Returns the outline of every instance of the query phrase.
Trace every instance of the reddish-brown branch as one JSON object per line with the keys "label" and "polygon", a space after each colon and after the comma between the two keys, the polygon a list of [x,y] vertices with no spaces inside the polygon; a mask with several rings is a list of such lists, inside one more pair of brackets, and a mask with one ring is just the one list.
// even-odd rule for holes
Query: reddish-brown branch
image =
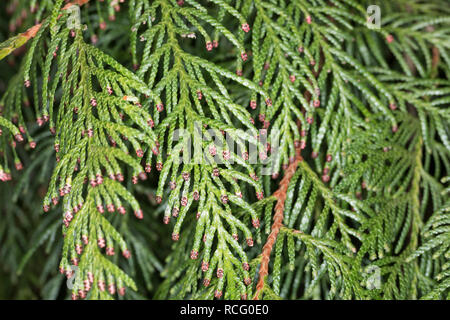
{"label": "reddish-brown branch", "polygon": [[[30,28],[21,35],[29,39],[33,38],[37,33],[42,25],[42,23],[40,23]],[[88,0],[73,0],[73,1],[66,4],[62,9],[62,10],[66,10],[72,6],[75,5],[81,6],[90,1]],[[58,17],[59,18],[61,17],[61,13]]]}
{"label": "reddish-brown branch", "polygon": [[439,49],[435,46],[433,46],[432,49],[432,69],[436,69],[439,64],[440,60],[440,54]]}
{"label": "reddish-brown branch", "polygon": [[[275,208],[275,212],[271,229],[271,231],[265,244],[262,251],[258,282],[256,286],[256,292],[253,299],[258,301],[264,287],[264,282],[265,278],[268,274],[269,263],[272,250],[283,222],[285,201],[287,196],[287,190],[290,182],[297,169],[299,162],[303,160],[300,148],[296,148],[296,158],[288,167],[283,178],[280,183],[278,190],[273,195],[278,199]],[[313,70],[311,71],[316,79],[322,70],[324,62],[324,56],[322,51],[320,54],[320,59],[317,71]],[[305,90],[304,96],[308,103],[310,102],[312,95],[309,91]],[[297,124],[300,130],[300,120]]]}
{"label": "reddish-brown branch", "polygon": [[[22,33],[21,33],[16,37],[21,37],[20,45],[16,47],[12,48],[12,50],[14,50],[22,46],[29,40],[35,37],[37,33],[40,29],[42,26],[42,22],[31,27],[26,31]],[[62,9],[62,10],[66,10],[72,6],[75,5],[81,6],[87,3],[90,0],[73,0],[73,1],[66,4]],[[60,18],[62,14],[61,14],[57,17]]]}
{"label": "reddish-brown branch", "polygon": [[296,158],[288,167],[283,178],[280,183],[279,189],[273,195],[278,199],[275,208],[275,212],[271,229],[271,231],[265,244],[262,251],[262,255],[259,273],[259,280],[256,287],[256,293],[253,300],[258,300],[264,286],[264,279],[268,274],[268,270],[271,252],[283,222],[284,212],[284,208],[288,187],[291,180],[296,171],[298,164],[302,159],[300,152],[300,148],[296,148]]}

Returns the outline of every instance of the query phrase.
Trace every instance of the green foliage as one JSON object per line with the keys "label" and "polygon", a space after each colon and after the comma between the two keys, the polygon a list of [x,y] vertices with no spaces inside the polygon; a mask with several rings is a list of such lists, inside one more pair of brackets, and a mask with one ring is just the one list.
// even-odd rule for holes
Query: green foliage
{"label": "green foliage", "polygon": [[[124,296],[130,299],[244,299],[254,297],[264,245],[268,239],[278,200],[277,191],[280,181],[300,150],[302,158],[288,184],[282,225],[270,255],[269,273],[262,286],[262,299],[446,299],[450,298],[449,251],[450,246],[448,180],[450,162],[449,121],[450,85],[450,11],[444,0],[380,1],[381,28],[368,28],[366,7],[375,3],[352,0],[219,0],[39,1],[11,0],[1,5],[0,67],[11,65],[0,81],[0,209],[3,218],[0,227],[0,297],[35,298],[68,298],[110,299]],[[38,21],[32,36],[26,31]],[[69,280],[56,273],[57,267]]]}

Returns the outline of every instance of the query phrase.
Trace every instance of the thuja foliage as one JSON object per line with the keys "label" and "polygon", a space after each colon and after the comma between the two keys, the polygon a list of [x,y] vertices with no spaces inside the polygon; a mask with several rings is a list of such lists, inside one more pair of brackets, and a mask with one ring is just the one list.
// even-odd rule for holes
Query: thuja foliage
{"label": "thuja foliage", "polygon": [[[0,87],[0,298],[147,299],[446,299],[450,297],[449,135],[450,73],[450,7],[447,0],[360,1],[356,0],[65,0],[10,0],[1,2]],[[381,25],[375,27],[367,7],[377,5]]]}

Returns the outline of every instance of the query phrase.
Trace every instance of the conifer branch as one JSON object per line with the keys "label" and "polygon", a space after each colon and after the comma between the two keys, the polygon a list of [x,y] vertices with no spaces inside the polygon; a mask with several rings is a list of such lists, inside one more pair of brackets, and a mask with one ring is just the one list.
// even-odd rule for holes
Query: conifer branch
{"label": "conifer branch", "polygon": [[[18,295],[51,298],[71,295],[73,299],[149,298],[168,299],[438,299],[449,298],[448,255],[448,177],[450,169],[450,41],[450,10],[439,0],[382,1],[378,6],[381,17],[369,17],[368,2],[352,0],[241,0],[100,0],[9,0],[3,5],[1,33],[14,35],[0,45],[0,63],[4,72],[0,77],[0,208],[4,223],[0,224],[0,257],[7,267],[0,274],[2,283],[24,282]],[[56,273],[58,266],[68,278],[68,290]],[[42,217],[36,208],[42,205],[47,214]]]}

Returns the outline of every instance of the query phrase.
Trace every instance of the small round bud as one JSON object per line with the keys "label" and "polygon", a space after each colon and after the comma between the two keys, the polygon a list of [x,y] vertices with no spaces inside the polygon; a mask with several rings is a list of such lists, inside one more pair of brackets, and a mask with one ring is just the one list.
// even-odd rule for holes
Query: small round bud
{"label": "small round bud", "polygon": [[241,27],[244,32],[248,33],[250,30],[250,25],[249,27],[248,23],[243,23]]}
{"label": "small round bud", "polygon": [[196,190],[194,190],[193,194],[193,198],[196,202],[197,201],[199,200],[199,192]]}
{"label": "small round bud", "polygon": [[156,108],[158,112],[162,112],[164,109],[164,107],[162,103],[158,103],[156,106]]}
{"label": "small round bud", "polygon": [[261,190],[260,192],[256,192],[256,196],[258,200],[262,200],[264,197],[263,193]]}
{"label": "small round bud", "polygon": [[126,250],[123,251],[122,254],[126,259],[128,259],[132,256],[131,255],[130,251],[126,249]]}
{"label": "small round bud", "polygon": [[198,252],[194,250],[192,250],[190,254],[190,258],[195,260],[196,259],[198,258]]}
{"label": "small round bud", "polygon": [[386,37],[386,39],[389,44],[393,42],[394,41],[394,37],[390,34],[389,33]]}
{"label": "small round bud", "polygon": [[228,202],[228,196],[226,195],[222,195],[221,198],[221,202],[225,204],[229,203]]}

